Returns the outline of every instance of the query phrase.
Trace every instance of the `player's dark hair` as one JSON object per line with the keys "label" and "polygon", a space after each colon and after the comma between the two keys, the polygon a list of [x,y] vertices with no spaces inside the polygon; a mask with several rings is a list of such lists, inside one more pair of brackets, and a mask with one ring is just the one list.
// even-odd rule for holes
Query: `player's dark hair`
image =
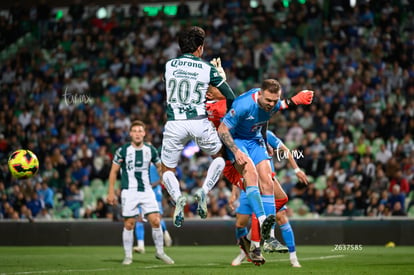
{"label": "player's dark hair", "polygon": [[279,82],[277,80],[273,79],[266,79],[262,82],[261,89],[262,91],[267,90],[272,93],[277,93],[281,90],[281,86]]}
{"label": "player's dark hair", "polygon": [[188,53],[194,53],[197,49],[200,46],[204,44],[205,35],[205,31],[201,28],[196,26],[192,26],[180,32],[178,37],[178,41],[180,48],[180,49],[183,54]]}

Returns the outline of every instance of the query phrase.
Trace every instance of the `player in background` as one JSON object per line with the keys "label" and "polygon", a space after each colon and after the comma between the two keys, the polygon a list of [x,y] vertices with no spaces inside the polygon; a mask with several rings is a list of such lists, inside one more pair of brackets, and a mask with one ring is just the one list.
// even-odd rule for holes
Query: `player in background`
{"label": "player in background", "polygon": [[179,183],[175,175],[175,171],[182,151],[185,145],[192,139],[205,153],[212,156],[213,160],[210,165],[203,185],[195,195],[198,205],[197,211],[201,218],[207,218],[207,206],[206,195],[216,184],[225,166],[224,160],[220,153],[222,145],[216,130],[208,120],[205,105],[206,94],[209,85],[217,87],[227,100],[227,106],[230,106],[235,96],[231,88],[220,75],[215,67],[201,59],[204,49],[205,32],[201,27],[192,26],[180,32],[178,40],[182,55],[167,61],[165,67],[167,123],[164,128],[161,153],[162,169],[162,178],[167,191],[175,202],[176,206],[173,216],[173,222],[176,227],[181,227],[184,220],[184,207],[186,203],[186,197],[182,196]]}
{"label": "player in background", "polygon": [[[164,240],[164,244],[168,247],[172,245],[172,240],[170,235],[167,229],[166,224],[164,219],[162,219],[163,214],[162,195],[162,189],[160,177],[158,173],[157,167],[151,163],[150,168],[149,177],[150,175],[150,183],[155,194],[158,204],[160,211],[161,221],[160,221],[163,233]],[[145,253],[145,241],[144,243],[145,235],[144,224],[142,219],[138,219],[135,225],[135,235],[137,242],[137,246],[133,248],[135,252],[140,253]]]}
{"label": "player in background", "polygon": [[[276,177],[273,177],[275,189],[276,219],[289,252],[289,256],[292,267],[301,267],[301,266],[297,258],[294,234],[288,219],[286,212],[286,205],[288,198]],[[283,153],[283,154],[288,156],[289,163],[299,180],[301,182],[307,185],[308,181],[306,174],[299,168],[293,156],[290,151],[276,135],[270,131],[267,131],[267,137],[268,143],[271,147],[278,155],[280,149]],[[247,204],[246,195],[243,189],[233,187],[233,192],[230,204],[231,206],[236,199],[239,190],[241,190],[240,195],[240,205],[236,212],[237,213],[240,227],[247,227],[249,217],[252,212],[246,205]],[[247,237],[255,246],[260,245],[260,241],[258,221],[253,214],[252,219],[252,228]],[[274,229],[273,227],[271,233],[271,238],[264,241],[263,250],[269,252],[284,252],[277,248],[281,247],[275,238]],[[242,248],[240,253],[232,262],[232,266],[240,265],[248,256]],[[275,171],[274,163],[271,161],[272,171]]]}
{"label": "player in background", "polygon": [[164,243],[162,229],[160,223],[160,211],[149,178],[149,171],[150,163],[154,163],[160,170],[160,160],[156,148],[150,144],[144,143],[145,131],[145,124],[141,121],[133,121],[131,125],[129,134],[132,141],[125,144],[118,148],[115,153],[109,177],[109,184],[107,200],[110,205],[114,204],[116,199],[114,188],[118,173],[121,172],[121,191],[122,215],[124,218],[124,227],[122,235],[123,245],[125,257],[123,261],[124,266],[132,263],[132,255],[134,238],[133,234],[136,218],[140,213],[141,208],[142,214],[149,222],[152,228],[152,235],[156,250],[155,257],[161,260],[167,264],[174,264],[174,262],[164,251]]}

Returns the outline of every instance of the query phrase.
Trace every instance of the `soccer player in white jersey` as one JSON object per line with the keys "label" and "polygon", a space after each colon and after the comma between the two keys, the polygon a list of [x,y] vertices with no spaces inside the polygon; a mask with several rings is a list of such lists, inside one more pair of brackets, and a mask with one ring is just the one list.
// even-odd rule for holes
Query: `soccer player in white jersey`
{"label": "soccer player in white jersey", "polygon": [[178,180],[175,176],[175,170],[184,146],[191,140],[195,141],[198,146],[206,153],[212,156],[213,160],[209,168],[203,185],[195,195],[198,205],[197,211],[201,218],[207,218],[207,208],[206,195],[214,186],[218,180],[225,166],[225,162],[220,153],[222,145],[216,130],[208,119],[205,105],[206,95],[209,85],[217,87],[227,100],[227,106],[231,106],[232,101],[235,97],[233,91],[213,65],[201,59],[204,49],[205,32],[202,28],[194,26],[180,32],[178,40],[182,55],[166,62],[165,69],[167,122],[164,129],[161,154],[162,168],[162,179],[167,190],[177,205],[173,215],[173,222],[176,227],[181,227],[184,220],[184,207],[186,203],[186,198],[182,196]]}
{"label": "soccer player in white jersey", "polygon": [[136,219],[139,214],[141,209],[143,216],[150,222],[152,229],[152,235],[156,250],[155,257],[161,260],[167,264],[174,264],[174,262],[164,251],[164,243],[162,230],[160,222],[160,210],[154,193],[150,184],[149,171],[150,164],[153,163],[160,169],[160,160],[156,148],[150,144],[144,143],[145,131],[145,124],[141,121],[135,121],[131,124],[129,134],[132,142],[125,144],[117,149],[113,161],[109,177],[109,186],[107,199],[109,204],[113,204],[116,199],[114,188],[118,173],[121,172],[121,187],[122,215],[124,218],[124,227],[122,235],[123,245],[125,256],[122,264],[127,265],[132,264],[132,256],[134,237],[134,230]]}

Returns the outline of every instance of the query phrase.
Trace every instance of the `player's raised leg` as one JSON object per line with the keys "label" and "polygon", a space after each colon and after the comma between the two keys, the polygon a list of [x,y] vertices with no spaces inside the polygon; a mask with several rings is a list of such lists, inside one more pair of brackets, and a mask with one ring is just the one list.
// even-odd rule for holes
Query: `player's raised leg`
{"label": "player's raised leg", "polygon": [[197,213],[198,213],[200,217],[204,219],[207,218],[208,213],[207,204],[207,195],[212,189],[218,181],[222,173],[225,166],[225,162],[221,154],[222,144],[217,134],[217,132],[209,120],[204,120],[204,124],[203,127],[198,134],[196,141],[197,145],[206,153],[212,156],[213,160],[210,165],[208,169],[206,177],[202,187],[195,194],[195,198],[198,203]]}

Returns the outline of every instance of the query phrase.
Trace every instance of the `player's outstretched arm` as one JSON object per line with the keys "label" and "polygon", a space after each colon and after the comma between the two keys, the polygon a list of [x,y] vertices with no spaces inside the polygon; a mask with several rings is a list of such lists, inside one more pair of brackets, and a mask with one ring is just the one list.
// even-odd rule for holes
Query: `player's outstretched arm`
{"label": "player's outstretched arm", "polygon": [[297,106],[298,105],[308,105],[312,103],[314,94],[314,91],[308,90],[302,90],[292,97],[287,99],[282,100],[281,109],[284,109]]}
{"label": "player's outstretched arm", "polygon": [[221,59],[219,58],[214,58],[210,63],[212,64],[214,68],[220,76],[222,81],[218,82],[216,87],[217,87],[221,94],[226,98],[227,104],[227,109],[230,109],[232,103],[235,98],[235,94],[231,88],[226,81],[226,76],[224,70],[221,65]]}
{"label": "player's outstretched arm", "polygon": [[281,144],[280,147],[288,156],[288,159],[289,163],[294,170],[296,175],[301,182],[307,185],[308,185],[309,182],[307,177],[305,173],[300,169],[295,160],[289,149],[283,144]]}

